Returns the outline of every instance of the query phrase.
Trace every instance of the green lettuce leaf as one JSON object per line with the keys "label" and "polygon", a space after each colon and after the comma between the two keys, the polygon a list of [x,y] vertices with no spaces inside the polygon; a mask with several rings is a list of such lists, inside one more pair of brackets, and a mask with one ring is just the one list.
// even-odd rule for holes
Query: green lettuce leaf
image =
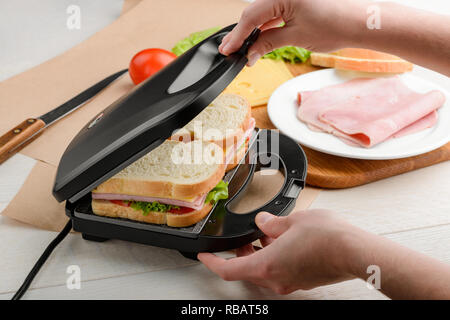
{"label": "green lettuce leaf", "polygon": [[[309,58],[311,52],[303,48],[292,46],[287,46],[285,47],[279,48],[263,56],[263,58],[278,60],[282,60],[287,61],[291,63],[304,62]],[[193,33],[184,39],[180,41],[172,48],[172,52],[178,56],[182,54],[194,46],[208,37],[221,29],[221,27],[215,27]]]}
{"label": "green lettuce leaf", "polygon": [[180,41],[172,48],[172,52],[176,55],[179,56],[191,48],[211,35],[215,33],[221,29],[221,27],[215,27],[204,30],[190,34],[188,37]]}
{"label": "green lettuce leaf", "polygon": [[303,48],[292,46],[288,46],[284,47],[278,48],[271,52],[263,56],[263,58],[265,58],[277,60],[283,60],[287,61],[291,63],[306,62],[310,56],[311,52]]}
{"label": "green lettuce leaf", "polygon": [[211,190],[208,194],[205,200],[205,203],[209,203],[214,204],[218,201],[222,199],[227,199],[228,197],[228,183],[222,180],[216,186],[216,187]]}
{"label": "green lettuce leaf", "polygon": [[146,216],[151,212],[166,212],[172,209],[178,209],[181,207],[172,205],[162,204],[156,201],[152,202],[132,201],[130,201],[130,207],[136,210],[140,210],[142,211],[144,216]]}

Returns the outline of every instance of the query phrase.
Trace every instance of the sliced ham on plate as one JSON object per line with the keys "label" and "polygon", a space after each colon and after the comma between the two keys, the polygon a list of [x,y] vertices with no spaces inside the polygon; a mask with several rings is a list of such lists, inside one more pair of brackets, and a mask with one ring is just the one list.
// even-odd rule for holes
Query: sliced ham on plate
{"label": "sliced ham on plate", "polygon": [[301,92],[301,104],[298,111],[299,119],[307,123],[310,128],[327,132],[335,135],[347,143],[364,147],[371,147],[392,137],[398,137],[417,132],[434,125],[437,120],[436,110],[444,104],[446,98],[442,92],[435,90],[422,94],[409,89],[398,76],[385,78],[358,78],[336,85],[326,87],[316,91],[309,91]]}
{"label": "sliced ham on plate", "polygon": [[422,130],[433,127],[437,122],[438,120],[438,114],[436,110],[434,110],[426,116],[420,119],[401,130],[393,135],[394,138],[398,138],[411,134],[422,131]]}
{"label": "sliced ham on plate", "polygon": [[318,131],[324,131],[330,133],[332,133],[336,130],[331,126],[319,120],[319,113],[337,103],[342,102],[354,96],[375,91],[377,84],[372,81],[374,79],[366,78],[358,78],[336,85],[325,87],[319,90],[311,91],[304,91],[299,93],[301,96],[301,103],[299,106],[298,115],[299,119],[308,124],[309,128]]}

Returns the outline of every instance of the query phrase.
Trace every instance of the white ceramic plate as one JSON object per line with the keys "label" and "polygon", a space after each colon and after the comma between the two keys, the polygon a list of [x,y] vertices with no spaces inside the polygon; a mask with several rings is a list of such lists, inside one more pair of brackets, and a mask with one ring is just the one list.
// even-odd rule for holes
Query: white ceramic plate
{"label": "white ceramic plate", "polygon": [[339,71],[332,69],[325,69],[296,77],[286,82],[276,89],[269,100],[267,109],[269,117],[274,125],[283,133],[305,146],[326,153],[349,158],[378,160],[404,158],[425,153],[438,148],[450,141],[450,93],[446,90],[433,83],[420,78],[410,73],[404,74],[400,76],[406,85],[415,91],[423,93],[435,89],[442,91],[446,96],[446,102],[438,111],[439,116],[438,123],[433,127],[417,133],[398,138],[394,138],[379,144],[371,148],[354,147],[346,144],[331,134],[312,131],[302,122],[297,117],[297,92],[307,90],[316,90],[326,86],[337,84],[358,77],[380,77],[379,74]]}

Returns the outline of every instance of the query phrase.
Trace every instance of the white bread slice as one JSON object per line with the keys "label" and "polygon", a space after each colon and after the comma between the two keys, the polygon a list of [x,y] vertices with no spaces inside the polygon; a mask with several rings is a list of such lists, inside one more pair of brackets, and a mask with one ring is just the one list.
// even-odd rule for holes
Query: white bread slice
{"label": "white bread slice", "polygon": [[[225,172],[225,168],[223,150],[215,144],[202,141],[194,141],[187,143],[167,140],[161,145],[94,189],[92,193],[108,193],[176,199],[193,202],[196,197],[207,193],[215,187],[222,178]],[[185,154],[191,157],[181,158],[183,149]]]}
{"label": "white bread slice", "polygon": [[207,202],[201,210],[197,210],[189,213],[181,214],[177,214],[162,212],[149,212],[148,215],[144,215],[141,210],[136,210],[132,208],[115,204],[107,200],[92,200],[92,208],[94,213],[101,216],[105,216],[115,218],[123,218],[143,222],[157,224],[166,224],[172,227],[184,227],[192,225],[200,221],[210,212],[212,205]]}
{"label": "white bread slice", "polygon": [[176,132],[171,138],[173,140],[183,141],[200,140],[214,142],[225,150],[241,140],[245,132],[251,126],[251,107],[247,100],[241,96],[234,94],[221,94],[207,107],[196,117],[192,120],[183,128]]}

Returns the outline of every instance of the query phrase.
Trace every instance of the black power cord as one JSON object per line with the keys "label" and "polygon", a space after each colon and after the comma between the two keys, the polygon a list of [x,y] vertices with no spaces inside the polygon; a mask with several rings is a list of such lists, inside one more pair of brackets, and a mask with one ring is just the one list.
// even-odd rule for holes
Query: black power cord
{"label": "black power cord", "polygon": [[65,238],[72,228],[72,222],[70,219],[69,221],[61,232],[57,236],[48,246],[45,250],[32,269],[15,295],[12,298],[12,300],[19,300],[30,286],[33,280],[37,274],[56,246]]}

